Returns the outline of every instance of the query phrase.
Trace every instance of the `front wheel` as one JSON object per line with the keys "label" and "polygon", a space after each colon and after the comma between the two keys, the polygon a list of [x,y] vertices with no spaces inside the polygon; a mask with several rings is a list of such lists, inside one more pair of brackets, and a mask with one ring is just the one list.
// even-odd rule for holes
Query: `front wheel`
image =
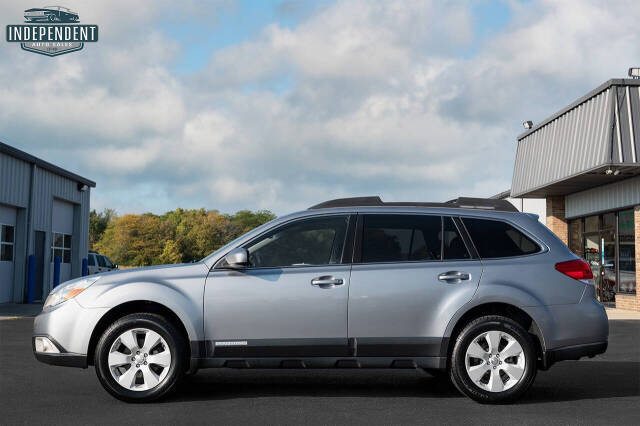
{"label": "front wheel", "polygon": [[469,323],[458,336],[451,359],[451,378],[458,389],[464,394],[481,403],[505,403],[514,401],[527,391],[534,381],[537,370],[537,361],[535,345],[531,337],[521,325],[511,319],[500,316],[484,316]]}
{"label": "front wheel", "polygon": [[186,344],[183,337],[172,324],[160,315],[148,313],[141,313],[128,315],[118,320],[105,331],[97,344],[94,361],[98,378],[105,389],[118,399],[131,402],[144,402],[157,399],[172,391],[184,371],[185,359],[184,349]]}

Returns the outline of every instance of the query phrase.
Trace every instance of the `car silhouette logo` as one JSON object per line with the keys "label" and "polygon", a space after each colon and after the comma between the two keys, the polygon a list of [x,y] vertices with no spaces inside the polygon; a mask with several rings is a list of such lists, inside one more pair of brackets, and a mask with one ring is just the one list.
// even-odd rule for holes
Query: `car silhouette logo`
{"label": "car silhouette logo", "polygon": [[46,6],[39,8],[32,8],[24,11],[24,15],[26,22],[42,22],[59,23],[57,22],[66,23],[75,23],[79,22],[79,14],[67,8],[62,6]]}

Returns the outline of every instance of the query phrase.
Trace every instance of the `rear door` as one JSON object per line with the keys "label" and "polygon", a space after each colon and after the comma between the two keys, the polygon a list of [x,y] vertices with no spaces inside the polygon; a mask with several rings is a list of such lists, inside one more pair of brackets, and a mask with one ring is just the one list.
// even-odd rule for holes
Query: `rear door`
{"label": "rear door", "polygon": [[357,356],[439,356],[444,331],[453,314],[472,298],[482,274],[482,266],[479,260],[473,258],[459,227],[459,221],[449,216],[414,214],[366,214],[359,217],[355,258],[352,269],[349,299],[348,336],[356,339]]}

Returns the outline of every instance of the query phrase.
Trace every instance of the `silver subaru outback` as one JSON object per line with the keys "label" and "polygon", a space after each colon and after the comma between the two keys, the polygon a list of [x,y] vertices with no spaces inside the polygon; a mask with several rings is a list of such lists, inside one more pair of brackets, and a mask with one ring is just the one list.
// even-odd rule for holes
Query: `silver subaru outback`
{"label": "silver subaru outback", "polygon": [[608,327],[606,311],[596,299],[590,265],[575,255],[533,215],[519,212],[507,201],[461,198],[445,203],[384,203],[376,196],[328,201],[262,225],[196,263],[116,271],[68,281],[53,290],[34,323],[33,348],[37,360],[50,364],[85,368],[92,364],[104,389],[125,401],[152,401],[169,393],[183,375],[195,373],[199,368],[419,368],[449,378],[462,393],[481,403],[501,403],[516,400],[532,385],[538,369],[545,370],[558,361],[598,355],[607,349]]}

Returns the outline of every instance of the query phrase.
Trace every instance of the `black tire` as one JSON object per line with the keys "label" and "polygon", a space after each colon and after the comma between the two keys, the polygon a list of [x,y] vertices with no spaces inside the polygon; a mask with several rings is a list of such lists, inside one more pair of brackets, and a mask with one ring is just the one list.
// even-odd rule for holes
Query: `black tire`
{"label": "black tire", "polygon": [[[537,371],[537,356],[534,341],[527,331],[518,323],[509,318],[495,315],[479,317],[470,322],[460,333],[457,337],[451,358],[450,378],[460,392],[478,402],[488,404],[501,404],[513,402],[524,394],[534,382]],[[505,332],[514,337],[522,348],[525,359],[524,373],[518,382],[509,389],[499,392],[491,392],[482,388],[474,383],[467,373],[465,359],[467,348],[480,334],[493,330]]]}
{"label": "black tire", "polygon": [[[94,359],[95,370],[102,386],[112,395],[121,400],[129,402],[148,402],[161,398],[175,389],[177,383],[182,377],[185,369],[186,355],[185,350],[187,343],[182,335],[173,324],[160,315],[149,313],[137,313],[128,315],[119,319],[106,329],[97,343]],[[119,336],[127,330],[136,328],[145,328],[157,332],[166,342],[171,354],[171,361],[167,375],[162,382],[152,389],[141,391],[127,389],[119,384],[112,375],[108,363],[109,352],[112,345]]]}

